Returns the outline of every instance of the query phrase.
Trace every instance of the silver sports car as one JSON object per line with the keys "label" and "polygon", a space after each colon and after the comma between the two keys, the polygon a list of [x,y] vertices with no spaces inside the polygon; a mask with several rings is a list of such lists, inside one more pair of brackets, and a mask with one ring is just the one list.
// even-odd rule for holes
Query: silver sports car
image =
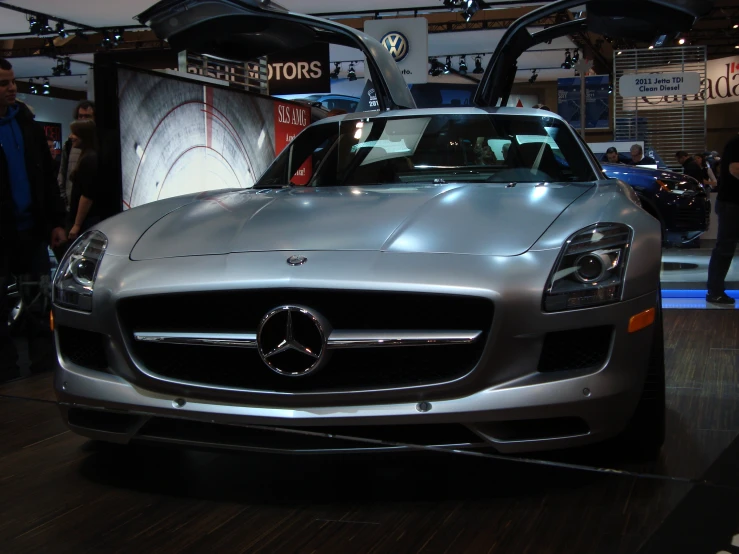
{"label": "silver sports car", "polygon": [[[504,36],[478,89],[475,108],[418,110],[392,58],[377,42],[348,27],[245,0],[175,1],[160,2],[140,17],[170,43],[229,58],[262,55],[289,37],[291,41],[321,40],[356,46],[366,54],[373,90],[366,89],[381,110],[326,119],[305,129],[282,153],[252,189],[176,197],[138,207],[104,222],[78,239],[62,262],[54,282],[54,317],[60,367],[54,379],[63,417],[73,431],[92,438],[123,443],[136,440],[266,451],[312,452],[399,449],[428,445],[446,448],[491,448],[506,453],[572,447],[620,435],[632,448],[658,451],[664,432],[664,369],[659,287],[660,224],[641,208],[630,186],[607,177],[580,137],[557,114],[493,107],[506,102],[520,52],[539,42],[589,27],[607,31],[611,17],[600,12],[604,2],[593,2],[588,16],[531,34],[526,28],[548,13],[585,3],[581,0],[552,3],[519,20]],[[673,26],[691,26],[694,17],[683,4],[661,8]],[[290,184],[308,161],[313,169],[307,187]],[[654,32],[660,24],[642,20],[641,32]]]}

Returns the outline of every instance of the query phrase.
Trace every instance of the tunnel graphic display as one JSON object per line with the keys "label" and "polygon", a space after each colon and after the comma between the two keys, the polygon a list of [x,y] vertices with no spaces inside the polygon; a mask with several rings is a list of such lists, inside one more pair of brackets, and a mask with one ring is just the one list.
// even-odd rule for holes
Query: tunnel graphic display
{"label": "tunnel graphic display", "polygon": [[283,145],[275,146],[275,106],[279,102],[270,98],[167,76],[119,68],[119,115],[120,119],[123,208],[127,209],[160,199],[189,193],[228,188],[250,188],[267,168]]}

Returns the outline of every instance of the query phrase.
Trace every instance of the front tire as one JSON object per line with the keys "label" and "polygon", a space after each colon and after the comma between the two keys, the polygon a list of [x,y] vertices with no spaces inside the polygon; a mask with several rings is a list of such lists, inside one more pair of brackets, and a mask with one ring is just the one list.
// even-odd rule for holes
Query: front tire
{"label": "front tire", "polygon": [[642,394],[634,414],[627,427],[620,437],[621,442],[626,451],[634,454],[641,459],[657,459],[665,439],[666,416],[664,342],[663,325],[661,303],[661,294],[658,293],[653,335],[649,364]]}

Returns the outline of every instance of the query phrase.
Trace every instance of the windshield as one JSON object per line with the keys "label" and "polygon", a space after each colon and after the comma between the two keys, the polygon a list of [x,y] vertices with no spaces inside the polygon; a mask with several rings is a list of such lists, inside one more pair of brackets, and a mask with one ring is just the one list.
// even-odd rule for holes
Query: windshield
{"label": "windshield", "polygon": [[271,166],[257,184],[255,188],[281,186],[288,184],[311,186],[341,186],[404,183],[478,182],[483,183],[593,181],[596,177],[585,153],[567,124],[549,116],[523,116],[488,114],[434,114],[421,116],[367,118],[313,125],[299,135]]}

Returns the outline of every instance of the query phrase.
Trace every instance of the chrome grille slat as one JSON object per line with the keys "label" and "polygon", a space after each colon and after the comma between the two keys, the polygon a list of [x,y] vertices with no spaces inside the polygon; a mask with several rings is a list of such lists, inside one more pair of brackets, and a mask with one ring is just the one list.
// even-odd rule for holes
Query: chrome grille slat
{"label": "chrome grille slat", "polygon": [[[378,347],[396,347],[470,344],[476,341],[481,335],[482,331],[364,331],[353,330],[339,331],[333,330],[329,336],[327,347],[333,349]],[[257,334],[198,333],[176,332],[134,332],[134,339],[140,342],[245,348],[257,348]]]}

